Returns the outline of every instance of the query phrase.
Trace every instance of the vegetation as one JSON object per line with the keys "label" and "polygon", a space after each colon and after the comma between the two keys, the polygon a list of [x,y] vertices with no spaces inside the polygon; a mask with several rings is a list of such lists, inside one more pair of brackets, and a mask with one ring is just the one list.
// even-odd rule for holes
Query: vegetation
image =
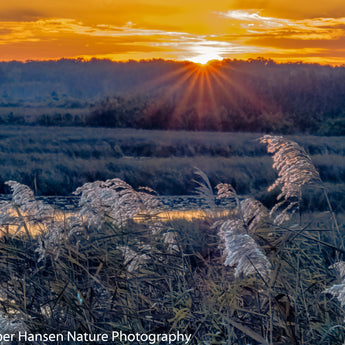
{"label": "vegetation", "polygon": [[[33,333],[65,333],[69,331],[92,334],[120,331],[125,333],[172,334],[178,332],[191,335],[190,344],[303,344],[342,344],[345,338],[344,325],[344,220],[333,212],[333,206],[326,189],[308,154],[296,143],[283,137],[263,136],[261,142],[273,156],[274,167],[279,175],[271,187],[281,191],[270,210],[252,197],[241,198],[230,184],[224,183],[217,185],[215,193],[206,175],[200,169],[194,178],[197,183],[197,192],[209,202],[210,209],[204,219],[196,219],[192,221],[158,218],[159,202],[153,190],[146,188],[137,190],[118,178],[87,183],[74,192],[80,196],[80,213],[59,218],[53,208],[36,200],[30,188],[14,181],[6,182],[12,191],[12,200],[0,203],[0,218],[2,234],[0,240],[0,285],[1,289],[0,324],[4,329],[14,332],[26,330]],[[317,215],[303,212],[301,197],[311,189],[320,190],[328,206],[328,211]],[[213,209],[215,198],[233,198],[233,207],[226,219]]]}
{"label": "vegetation", "polygon": [[23,63],[17,62],[0,63],[0,124],[36,124],[52,126],[69,126],[126,127],[152,129],[207,130],[222,131],[269,132],[289,134],[304,133],[323,135],[344,135],[345,110],[345,67],[333,67],[299,63],[279,64],[261,58],[247,61],[229,60],[214,62],[207,67],[201,67],[189,62],[177,62],[158,60],[122,63],[118,63],[105,60],[67,60]]}
{"label": "vegetation", "polygon": [[[207,174],[213,187],[222,182],[231,183],[241,195],[253,195],[267,206],[272,207],[277,191],[266,193],[266,186],[272,184],[276,177],[271,167],[271,161],[265,152],[264,146],[258,143],[259,134],[239,133],[189,132],[179,131],[152,131],[128,129],[36,127],[28,126],[2,126],[0,130],[0,161],[1,167],[0,190],[3,194],[10,191],[3,182],[13,179],[29,186],[38,195],[69,195],[84,183],[116,177],[120,178],[136,188],[145,185],[164,195],[180,195],[193,194],[195,185],[191,182],[196,166]],[[296,136],[291,138],[299,142],[311,156],[313,161],[329,191],[337,212],[342,212],[345,207],[345,174],[345,149],[343,137]],[[304,207],[321,210],[325,210],[327,206],[319,191],[313,191],[304,198]]]}

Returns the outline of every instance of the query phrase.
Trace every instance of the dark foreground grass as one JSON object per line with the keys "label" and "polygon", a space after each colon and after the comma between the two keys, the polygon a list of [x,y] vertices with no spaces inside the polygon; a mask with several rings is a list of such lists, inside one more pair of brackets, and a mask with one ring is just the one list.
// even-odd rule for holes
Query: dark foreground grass
{"label": "dark foreground grass", "polygon": [[[77,190],[80,197],[80,213],[57,220],[52,208],[35,200],[32,191],[19,183],[9,182],[13,194],[12,201],[1,203],[0,274],[0,326],[14,333],[26,331],[37,334],[66,334],[70,331],[82,334],[110,334],[114,331],[129,334],[173,335],[178,332],[190,336],[190,344],[236,344],[240,345],[253,344],[286,345],[343,344],[345,339],[344,324],[344,295],[345,287],[343,267],[345,251],[344,240],[344,220],[341,214],[335,215],[330,204],[327,212],[310,214],[303,211],[300,194],[309,192],[305,185],[321,191],[322,198],[329,200],[327,192],[309,158],[300,148],[283,139],[278,139],[281,150],[273,156],[281,177],[282,196],[270,211],[253,199],[239,197],[232,186],[225,184],[218,186],[218,198],[225,196],[233,198],[233,211],[225,218],[212,211],[212,201],[215,196],[206,175],[198,170],[198,192],[210,202],[210,209],[204,218],[191,221],[157,218],[158,203],[149,189],[137,191],[119,179],[88,184]],[[65,342],[42,341],[38,339],[34,344],[103,344],[85,339]],[[136,344],[140,342],[125,341],[114,344]],[[151,344],[169,344],[165,340],[155,341]],[[186,340],[178,340],[175,344],[185,344]],[[35,226],[36,232],[32,232],[30,226]],[[269,136],[268,143],[276,139]]]}
{"label": "dark foreground grass", "polygon": [[[121,330],[125,333],[173,334],[178,332],[191,335],[191,344],[322,344],[321,339],[325,339],[325,344],[338,344],[344,333],[334,327],[343,323],[344,312],[336,302],[323,292],[336,280],[335,272],[327,267],[334,262],[336,249],[332,232],[317,225],[314,219],[311,229],[279,228],[273,235],[271,227],[262,227],[255,237],[272,264],[272,277],[267,280],[260,275],[235,278],[233,268],[224,266],[216,231],[210,226],[216,219],[208,218],[203,220],[186,221],[182,220],[164,222],[162,231],[173,233],[176,241],[173,251],[163,240],[162,233],[153,236],[150,226],[158,220],[150,219],[143,223],[130,222],[125,227],[117,228],[109,220],[100,228],[84,226],[70,236],[70,228],[61,229],[62,235],[58,250],[53,247],[47,248],[42,259],[36,249],[40,247],[40,236],[31,238],[24,234],[12,235],[3,234],[0,240],[1,300],[1,314],[10,320],[20,321],[19,329],[38,334],[61,333],[66,335],[68,331],[91,334],[108,333]],[[68,341],[68,344],[102,344],[84,340],[79,342]],[[130,256],[129,250],[135,252],[134,256]],[[124,246],[129,249],[127,253],[123,251]],[[57,344],[49,341],[44,344]],[[179,340],[176,344],[186,343]]]}

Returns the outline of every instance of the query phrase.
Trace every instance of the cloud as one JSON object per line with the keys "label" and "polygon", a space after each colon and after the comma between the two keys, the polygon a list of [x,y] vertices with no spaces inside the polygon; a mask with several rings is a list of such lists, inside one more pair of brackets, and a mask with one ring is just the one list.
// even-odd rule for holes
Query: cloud
{"label": "cloud", "polygon": [[246,37],[250,37],[251,39],[260,38],[260,36],[284,39],[309,40],[331,40],[338,39],[344,35],[345,17],[337,18],[317,18],[296,20],[263,16],[257,11],[253,10],[249,11],[239,10],[232,10],[234,11],[218,12],[218,15],[227,18],[243,29]]}
{"label": "cloud", "polygon": [[[250,47],[234,43],[218,40],[216,35],[198,35],[185,32],[143,28],[130,21],[122,26],[117,26],[105,24],[87,25],[79,21],[67,18],[52,18],[50,19],[42,19],[31,22],[14,22],[0,23],[0,30],[4,32],[0,40],[0,46],[19,44],[24,47],[30,42],[40,43],[40,50],[45,45],[51,49],[55,44],[56,54],[58,49],[66,49],[75,52],[75,48],[79,47],[80,51],[79,55],[99,55],[111,54],[115,55],[126,52],[136,53],[160,52],[171,52],[171,57],[179,59],[190,59],[199,55],[209,54],[221,58],[236,54],[240,54],[251,49]],[[70,41],[74,42],[73,47],[68,46]],[[257,51],[261,49],[252,47],[252,51]]]}
{"label": "cloud", "polygon": [[289,24],[289,20],[285,19],[276,18],[270,17],[265,17],[260,15],[258,11],[253,10],[249,11],[241,10],[230,10],[226,12],[218,12],[219,15],[228,18],[240,21],[247,22],[256,23],[260,23],[260,25],[264,25],[266,27],[281,27],[285,25]]}
{"label": "cloud", "polygon": [[3,21],[5,22],[10,21],[16,21],[20,22],[31,21],[37,20],[37,19],[46,17],[46,14],[40,11],[35,10],[30,8],[23,8],[19,9],[13,9],[1,10],[0,13],[0,22]]}
{"label": "cloud", "polygon": [[345,17],[331,18],[290,19],[264,15],[258,10],[236,10],[212,13],[213,18],[222,18],[226,23],[227,31],[220,33],[199,34],[184,30],[179,30],[174,26],[161,26],[137,24],[135,20],[130,18],[122,25],[114,25],[105,23],[91,24],[79,20],[68,18],[44,18],[28,21],[14,21],[0,22],[0,52],[3,59],[15,59],[54,58],[83,56],[88,57],[109,57],[113,59],[122,59],[131,58],[135,59],[159,57],[176,59],[199,60],[210,57],[219,58],[244,58],[260,56],[289,56],[297,56],[299,51],[301,57],[318,54],[324,59],[324,52],[334,50],[333,56],[343,54],[342,49],[344,45],[345,29]]}
{"label": "cloud", "polygon": [[261,48],[261,56],[269,57],[273,58],[278,56],[279,58],[287,60],[296,60],[298,56],[304,61],[310,60],[315,62],[318,55],[321,61],[327,61],[327,55],[328,53],[330,63],[339,62],[339,56],[345,56],[343,47],[345,46],[345,17],[331,18],[333,17],[319,17],[303,19],[291,19],[262,15],[262,11],[254,9],[240,9],[223,12],[213,12],[217,15],[227,20],[233,29],[231,33],[218,38],[219,40],[231,42],[236,42],[241,45]]}
{"label": "cloud", "polygon": [[259,11],[263,11],[268,15],[272,17],[278,18],[301,19],[322,18],[320,17],[331,18],[339,18],[345,16],[345,9],[343,0],[335,0],[323,1],[307,0],[299,1],[298,3],[287,0],[276,0],[272,1],[268,0],[231,0],[231,8],[245,10],[255,9]]}

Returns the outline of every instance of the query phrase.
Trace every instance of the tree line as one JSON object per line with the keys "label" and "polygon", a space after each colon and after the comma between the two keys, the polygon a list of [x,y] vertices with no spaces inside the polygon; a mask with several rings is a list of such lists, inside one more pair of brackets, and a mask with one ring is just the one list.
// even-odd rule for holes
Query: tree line
{"label": "tree line", "polygon": [[129,127],[151,129],[164,129],[267,132],[287,133],[307,133],[325,135],[345,135],[345,67],[324,66],[316,64],[293,63],[279,64],[271,60],[259,58],[245,61],[241,60],[231,60],[215,61],[205,67],[188,62],[178,62],[161,60],[116,62],[105,60],[66,60],[22,63],[18,62],[0,63],[0,122],[7,124],[31,124],[69,126]]}

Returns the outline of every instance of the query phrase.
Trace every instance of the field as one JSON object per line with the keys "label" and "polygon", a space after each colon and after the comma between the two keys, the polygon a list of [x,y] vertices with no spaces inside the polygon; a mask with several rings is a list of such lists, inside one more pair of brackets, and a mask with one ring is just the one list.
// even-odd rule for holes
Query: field
{"label": "field", "polygon": [[[267,345],[300,344],[343,344],[345,340],[344,324],[345,284],[344,206],[345,143],[342,137],[277,137],[258,134],[127,130],[76,128],[0,127],[0,139],[2,189],[11,193],[11,200],[0,202],[0,326],[4,333],[26,332],[43,335],[31,342],[41,344],[65,344],[69,332],[77,332],[81,338],[68,338],[68,344],[107,344],[91,338],[98,334],[124,333],[123,339],[115,338],[114,344],[166,344],[178,334],[183,336],[169,343],[182,344],[263,344]],[[162,194],[196,194],[208,204],[202,217],[183,219],[159,215],[160,201],[154,190]],[[34,194],[70,194],[74,191],[80,197],[79,207],[74,214],[60,214],[52,207],[35,198]],[[225,198],[232,200],[227,214],[220,212],[214,204]],[[52,341],[43,337],[62,333],[63,341]]]}
{"label": "field", "polygon": [[[271,166],[272,161],[264,146],[257,141],[261,134],[236,133],[137,130],[131,129],[121,129],[57,127],[0,126],[0,162],[1,166],[0,191],[6,194],[9,190],[4,187],[4,181],[13,180],[26,184],[34,190],[36,195],[69,195],[78,187],[87,182],[119,177],[134,187],[145,186],[150,187],[162,195],[181,195],[192,194],[196,186],[193,182],[195,166],[207,174],[213,187],[219,183],[231,183],[240,195],[251,194],[263,201],[268,202],[272,199],[265,191],[277,176]],[[345,142],[344,137],[293,136],[292,139],[297,141],[309,153],[323,180],[327,185],[331,198],[335,201],[337,210],[344,210],[345,174]],[[316,194],[314,202],[319,198]]]}

